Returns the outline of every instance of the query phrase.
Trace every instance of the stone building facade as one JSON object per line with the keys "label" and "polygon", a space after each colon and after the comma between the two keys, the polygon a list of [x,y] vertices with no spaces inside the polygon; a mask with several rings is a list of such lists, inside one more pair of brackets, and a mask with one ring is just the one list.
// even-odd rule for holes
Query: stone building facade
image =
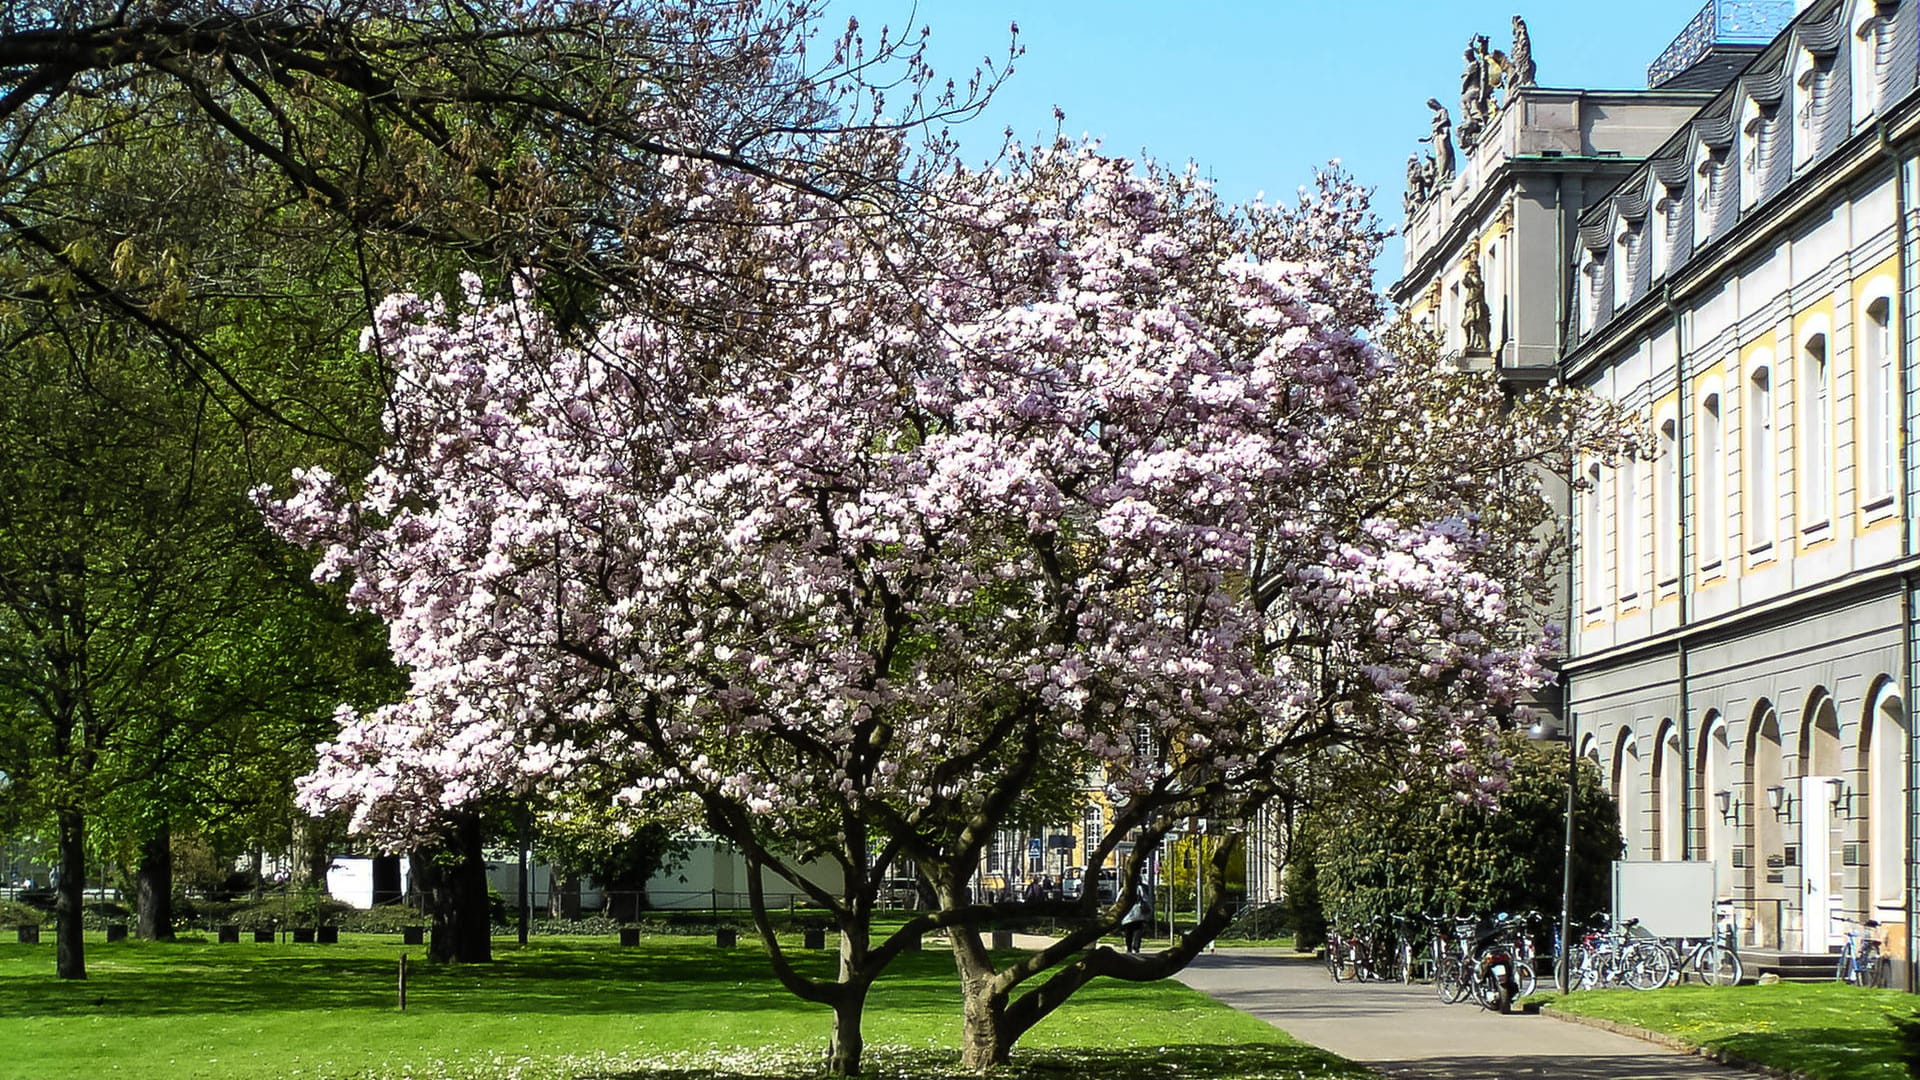
{"label": "stone building facade", "polygon": [[1903,970],[1913,896],[1912,731],[1907,703],[1915,676],[1916,590],[1913,364],[1913,184],[1920,147],[1920,3],[1827,0],[1800,4],[1791,22],[1603,200],[1581,214],[1567,300],[1572,323],[1560,364],[1563,378],[1634,407],[1653,431],[1652,459],[1586,467],[1569,522],[1575,549],[1566,703],[1583,751],[1599,761],[1620,804],[1630,858],[1712,860],[1722,894],[1735,902],[1750,947],[1824,953],[1854,924],[1874,919]]}
{"label": "stone building facade", "polygon": [[[1648,459],[1583,465],[1565,510],[1571,554],[1560,722],[1601,769],[1621,807],[1628,859],[1711,861],[1749,949],[1826,953],[1854,924],[1875,920],[1901,978],[1911,980],[1906,931],[1916,907],[1915,729],[1907,703],[1920,676],[1920,476],[1914,450],[1920,415],[1913,318],[1920,295],[1913,200],[1920,170],[1920,3],[1913,0],[1711,1],[1650,69],[1648,91],[1607,92],[1517,88],[1448,187],[1409,201],[1405,273],[1390,294],[1403,311],[1434,326],[1465,363],[1491,365],[1516,387],[1558,378],[1631,406],[1652,435]],[[1471,355],[1463,267],[1480,262],[1495,333],[1484,358]]]}

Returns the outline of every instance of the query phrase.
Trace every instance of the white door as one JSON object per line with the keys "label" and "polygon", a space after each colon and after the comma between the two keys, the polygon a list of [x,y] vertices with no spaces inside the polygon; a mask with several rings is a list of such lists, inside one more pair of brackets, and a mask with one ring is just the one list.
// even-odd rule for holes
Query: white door
{"label": "white door", "polygon": [[1800,778],[1797,807],[1800,824],[1799,864],[1803,883],[1801,890],[1805,950],[1818,952],[1843,943],[1845,927],[1838,918],[1841,899],[1834,879],[1837,848],[1834,831],[1838,824],[1832,811],[1832,777],[1810,776]]}

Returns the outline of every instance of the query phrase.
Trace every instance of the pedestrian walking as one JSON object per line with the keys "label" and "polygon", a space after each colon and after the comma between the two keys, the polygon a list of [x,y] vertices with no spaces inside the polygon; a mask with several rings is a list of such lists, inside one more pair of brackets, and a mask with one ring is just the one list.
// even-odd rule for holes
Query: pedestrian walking
{"label": "pedestrian walking", "polygon": [[1121,922],[1127,953],[1138,953],[1142,951],[1144,938],[1154,919],[1151,899],[1143,893],[1136,900],[1126,913]]}

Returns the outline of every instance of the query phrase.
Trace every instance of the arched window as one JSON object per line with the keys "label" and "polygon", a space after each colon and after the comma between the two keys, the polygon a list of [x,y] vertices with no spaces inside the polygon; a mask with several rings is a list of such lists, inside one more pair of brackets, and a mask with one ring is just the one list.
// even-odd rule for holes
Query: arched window
{"label": "arched window", "polygon": [[1721,564],[1726,528],[1724,483],[1726,462],[1723,442],[1724,434],[1720,394],[1709,392],[1702,401],[1700,412],[1698,459],[1699,473],[1696,494],[1700,527],[1699,544],[1699,560],[1702,570],[1709,570]]}
{"label": "arched window", "polygon": [[1658,455],[1654,463],[1656,474],[1655,540],[1656,580],[1662,586],[1678,577],[1678,548],[1681,525],[1678,515],[1679,499],[1679,474],[1677,418],[1668,415],[1659,425]]}
{"label": "arched window", "polygon": [[1745,435],[1747,503],[1746,543],[1749,550],[1757,550],[1772,543],[1778,516],[1773,403],[1770,369],[1763,364],[1753,370],[1748,377],[1747,413],[1742,419]]}
{"label": "arched window", "polygon": [[1817,332],[1806,337],[1801,345],[1800,386],[1797,391],[1800,413],[1797,440],[1801,446],[1801,524],[1804,529],[1826,524],[1832,517],[1833,451],[1832,387],[1826,334]]}
{"label": "arched window", "polygon": [[1891,498],[1896,489],[1894,433],[1898,430],[1891,301],[1888,295],[1869,296],[1865,302],[1860,327],[1860,343],[1856,368],[1861,404],[1863,491],[1865,501],[1872,503]]}

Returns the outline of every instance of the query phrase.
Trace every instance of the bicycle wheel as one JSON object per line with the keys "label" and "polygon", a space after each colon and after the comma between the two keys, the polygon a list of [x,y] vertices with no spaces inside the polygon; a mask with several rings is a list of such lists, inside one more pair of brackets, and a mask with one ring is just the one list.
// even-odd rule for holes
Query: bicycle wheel
{"label": "bicycle wheel", "polygon": [[1886,988],[1888,984],[1888,963],[1886,959],[1877,955],[1869,955],[1863,973],[1863,985],[1872,988]]}
{"label": "bicycle wheel", "polygon": [[1492,977],[1491,972],[1484,975],[1475,974],[1472,978],[1471,992],[1481,1006],[1491,1011],[1507,1011],[1501,1008],[1503,1001],[1510,1009],[1510,1003],[1505,986],[1499,980]]}
{"label": "bicycle wheel", "polygon": [[1514,971],[1518,997],[1525,997],[1537,992],[1537,976],[1532,964],[1522,961],[1516,961]]}
{"label": "bicycle wheel", "polygon": [[1666,985],[1672,968],[1672,959],[1664,948],[1645,942],[1636,942],[1628,946],[1623,956],[1624,980],[1629,987],[1638,990],[1649,990]]}
{"label": "bicycle wheel", "polygon": [[1858,976],[1851,944],[1848,944],[1839,955],[1836,966],[1835,979],[1840,982],[1851,984],[1857,984]]}
{"label": "bicycle wheel", "polygon": [[1329,942],[1327,953],[1327,964],[1331,975],[1335,982],[1344,982],[1353,978],[1350,950],[1344,942],[1333,940]]}
{"label": "bicycle wheel", "polygon": [[1413,951],[1411,943],[1403,941],[1400,946],[1399,957],[1399,976],[1403,985],[1411,984],[1413,980]]}
{"label": "bicycle wheel", "polygon": [[1704,983],[1714,986],[1738,986],[1744,977],[1743,965],[1736,951],[1718,946],[1710,946],[1701,957],[1698,970]]}
{"label": "bicycle wheel", "polygon": [[1447,1004],[1455,1004],[1464,1000],[1470,991],[1469,976],[1462,962],[1458,958],[1448,957],[1439,962],[1435,978],[1436,993],[1440,1000]]}

